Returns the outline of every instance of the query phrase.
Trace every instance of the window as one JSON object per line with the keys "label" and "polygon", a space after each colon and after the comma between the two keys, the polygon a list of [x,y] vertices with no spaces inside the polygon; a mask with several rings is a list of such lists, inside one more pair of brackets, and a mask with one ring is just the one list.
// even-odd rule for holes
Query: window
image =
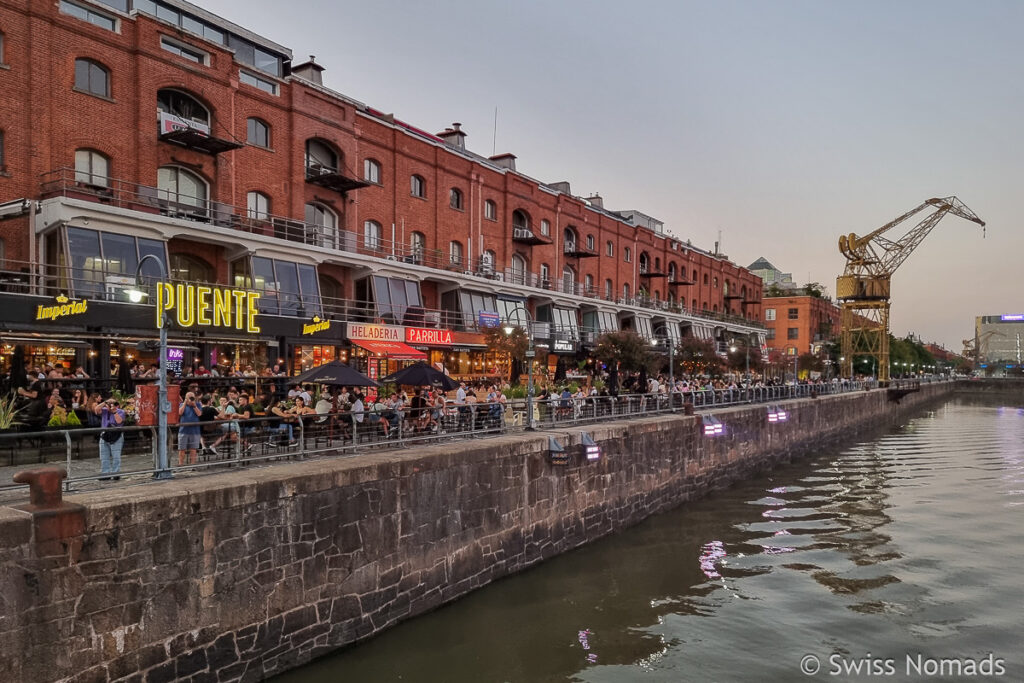
{"label": "window", "polygon": [[639,257],[638,264],[640,273],[647,273],[650,268],[650,258],[647,252],[640,252]]}
{"label": "window", "polygon": [[258,118],[247,118],[247,143],[264,148],[270,148],[270,129],[269,124]]}
{"label": "window", "polygon": [[575,286],[576,272],[569,266],[563,266],[562,283],[562,291],[568,293],[575,293]]}
{"label": "window", "polygon": [[463,210],[463,195],[461,191],[455,187],[450,190],[450,207],[457,210]]}
{"label": "window", "polygon": [[247,193],[247,214],[249,218],[260,220],[265,220],[268,218],[270,202],[269,197],[262,193],[255,191],[251,191]]}
{"label": "window", "polygon": [[[128,301],[127,288],[119,284],[124,276],[134,276],[140,259],[149,254],[154,254],[166,263],[167,259],[165,245],[162,241],[75,227],[66,227],[67,249],[57,240],[50,252],[50,256],[71,267],[66,270],[61,269],[59,289],[73,296]],[[141,274],[150,282],[160,279],[160,268],[151,258],[142,265]],[[116,281],[106,276],[119,276]],[[54,237],[60,237],[59,233],[50,233]],[[70,275],[70,283],[64,279]]]}
{"label": "window", "polygon": [[371,183],[377,184],[381,184],[381,166],[376,160],[370,159],[364,159],[364,180]]}
{"label": "window", "polygon": [[611,279],[605,279],[605,289],[604,293],[605,299],[610,300],[613,298],[613,283]]}
{"label": "window", "polygon": [[586,245],[588,250],[592,252],[595,248],[595,239],[593,235],[588,235],[586,239]]}
{"label": "window", "polygon": [[313,226],[315,237],[314,242],[320,246],[332,248],[338,248],[338,239],[337,218],[332,210],[319,203],[310,203],[305,205],[305,223],[309,226]]}
{"label": "window", "polygon": [[0,172],[3,172],[5,168],[5,140],[4,131],[0,128]]}
{"label": "window", "polygon": [[765,316],[765,321],[776,321],[776,311],[774,308],[770,308],[764,310]]}
{"label": "window", "polygon": [[457,241],[451,241],[449,247],[450,263],[453,265],[461,265],[463,252],[461,243]]}
{"label": "window", "polygon": [[707,273],[706,272],[703,276],[703,283],[705,286],[708,285],[709,281],[709,277]]}
{"label": "window", "polygon": [[92,150],[75,150],[75,178],[76,182],[106,187],[109,182],[109,160],[103,155]]}
{"label": "window", "polygon": [[623,298],[627,300],[630,298],[630,287],[628,283],[624,283],[623,286]]}
{"label": "window", "polygon": [[424,325],[424,320],[419,282],[392,277],[372,276],[356,282],[356,299],[362,301],[374,301],[376,305],[376,312],[386,323],[401,324]]}
{"label": "window", "polygon": [[60,0],[59,5],[60,12],[88,22],[111,31],[116,30],[117,22],[114,18],[90,8],[65,0]]}
{"label": "window", "polygon": [[550,232],[550,223],[547,219],[542,219],[540,225],[540,234],[543,236],[549,236]]}
{"label": "window", "polygon": [[585,289],[584,294],[589,295],[595,295],[596,293],[594,286],[594,276],[588,273],[585,277]]}
{"label": "window", "polygon": [[484,204],[484,217],[489,220],[497,220],[497,214],[496,203],[491,200],[486,200]]}
{"label": "window", "polygon": [[183,92],[169,89],[158,90],[157,97],[157,105],[158,111],[175,116],[190,125],[195,125],[209,132],[210,124],[210,115],[206,107],[193,97]]}
{"label": "window", "polygon": [[765,340],[774,340],[776,332],[775,328],[766,328]]}
{"label": "window", "polygon": [[173,40],[161,35],[161,48],[175,55],[192,62],[205,65],[208,64],[208,57],[206,53],[196,48]]}
{"label": "window", "polygon": [[[258,302],[259,310],[268,314],[297,316],[305,318],[320,314],[321,310],[318,278],[315,266],[261,257],[252,257],[251,262],[252,283],[251,288],[261,292]],[[242,287],[236,276],[236,286]]]}
{"label": "window", "polygon": [[632,257],[631,250],[629,247],[625,247],[623,252],[624,254],[624,262],[628,262],[627,263],[631,262]]}
{"label": "window", "polygon": [[336,173],[339,166],[339,159],[338,154],[334,151],[330,145],[323,141],[315,139],[309,139],[306,144],[306,149],[305,162],[308,174],[317,175],[317,174]]}
{"label": "window", "polygon": [[526,261],[520,254],[514,254],[511,259],[511,279],[514,284],[525,284],[526,279],[527,265]]}
{"label": "window", "polygon": [[410,240],[410,246],[413,263],[421,263],[426,249],[426,238],[424,233],[415,231],[411,233]]}
{"label": "window", "polygon": [[798,308],[788,308],[788,320],[795,320],[799,319],[799,312]]}
{"label": "window", "polygon": [[368,249],[381,249],[382,228],[381,224],[372,220],[368,220],[364,222],[364,246]]}
{"label": "window", "polygon": [[254,87],[270,94],[277,95],[277,91],[278,87],[276,83],[266,78],[261,77],[240,69],[239,76],[239,81],[244,84]]}
{"label": "window", "polygon": [[1,31],[0,34],[0,64],[5,64],[4,57],[5,57],[4,46],[4,42],[5,36]]}
{"label": "window", "polygon": [[158,197],[163,200],[171,202],[175,205],[192,208],[201,212],[205,212],[208,193],[206,184],[201,177],[185,169],[172,166],[158,168]]}
{"label": "window", "polygon": [[799,328],[793,327],[789,327],[791,328],[787,328],[787,340],[795,340],[799,338]]}
{"label": "window", "polygon": [[106,68],[91,60],[79,58],[75,60],[75,72],[74,89],[103,97],[110,97],[109,74]]}
{"label": "window", "polygon": [[564,250],[566,253],[575,252],[578,244],[576,231],[571,227],[566,227],[563,235],[564,243]]}
{"label": "window", "polygon": [[544,263],[540,267],[540,273],[541,287],[548,288],[550,285],[550,268],[548,264]]}
{"label": "window", "polygon": [[674,262],[669,264],[668,271],[668,281],[670,282],[677,281],[677,267]]}
{"label": "window", "polygon": [[169,258],[170,274],[172,279],[187,282],[210,283],[215,281],[215,269],[205,261],[197,257],[187,254],[171,254]]}
{"label": "window", "polygon": [[610,257],[614,257],[614,244],[611,240],[606,243],[606,255]]}

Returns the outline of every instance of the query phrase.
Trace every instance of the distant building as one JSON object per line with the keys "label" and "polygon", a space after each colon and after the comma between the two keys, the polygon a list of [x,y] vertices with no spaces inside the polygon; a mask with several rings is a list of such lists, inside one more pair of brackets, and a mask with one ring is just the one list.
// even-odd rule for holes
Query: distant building
{"label": "distant building", "polygon": [[827,298],[802,294],[793,296],[765,297],[762,301],[762,310],[766,327],[766,343],[768,348],[780,351],[788,355],[797,355],[809,352],[818,354],[823,343],[838,336],[840,327],[840,309],[834,302]]}
{"label": "distant building", "polygon": [[801,287],[794,282],[791,273],[784,273],[778,269],[766,259],[764,257],[760,257],[747,268],[752,274],[761,277],[765,290],[774,287],[785,290],[797,290]]}
{"label": "distant building", "polygon": [[1024,312],[998,315],[975,317],[975,336],[973,340],[964,340],[965,348],[970,348],[976,351],[978,361],[981,366],[997,364],[1006,369],[1020,367],[1024,362]]}

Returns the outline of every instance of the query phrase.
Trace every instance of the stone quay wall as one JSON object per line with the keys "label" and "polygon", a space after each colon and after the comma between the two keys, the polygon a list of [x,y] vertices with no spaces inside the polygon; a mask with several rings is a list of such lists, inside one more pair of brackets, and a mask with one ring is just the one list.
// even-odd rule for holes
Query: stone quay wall
{"label": "stone quay wall", "polygon": [[[60,511],[0,506],[0,681],[255,681],[299,665],[455,599],[498,578],[517,572],[765,469],[901,417],[954,393],[953,384],[929,385],[893,404],[882,390],[785,402],[789,421],[769,425],[765,406],[735,407],[714,412],[726,427],[723,436],[704,437],[701,416],[677,415],[428,446],[348,457],[326,458],[70,496]],[[599,461],[558,466],[548,462],[548,436],[568,446],[579,446],[582,428],[603,448]]]}

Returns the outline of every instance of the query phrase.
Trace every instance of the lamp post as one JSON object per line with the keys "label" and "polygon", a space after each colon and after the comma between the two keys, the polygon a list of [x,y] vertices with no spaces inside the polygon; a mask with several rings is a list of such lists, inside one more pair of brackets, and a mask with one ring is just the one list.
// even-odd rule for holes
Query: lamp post
{"label": "lamp post", "polygon": [[[167,445],[167,417],[171,407],[167,399],[167,318],[164,312],[160,327],[159,348],[158,405],[157,411],[158,417],[157,471],[153,474],[155,479],[169,479],[173,476],[169,468]],[[128,292],[130,300],[135,303],[139,303],[146,294],[137,288],[141,277],[142,266],[148,259],[152,259],[159,265],[162,280],[168,279],[167,267],[163,260],[155,254],[146,254],[139,261],[135,275],[136,288]]]}
{"label": "lamp post", "polygon": [[[669,366],[669,388],[668,392],[670,409],[674,408],[673,399],[672,395],[675,388],[673,358],[674,360],[674,341],[669,337],[664,337],[664,343],[668,346]],[[663,340],[656,338],[651,340],[651,344],[656,347],[660,346]]]}
{"label": "lamp post", "polygon": [[517,311],[522,310],[526,319],[528,347],[525,356],[527,362],[528,378],[526,405],[527,413],[526,430],[531,431],[535,430],[533,398],[534,391],[533,380],[533,360],[535,356],[532,317],[524,305],[518,305],[509,312],[510,317],[503,329],[506,335],[511,335],[515,328],[511,323],[511,319]]}

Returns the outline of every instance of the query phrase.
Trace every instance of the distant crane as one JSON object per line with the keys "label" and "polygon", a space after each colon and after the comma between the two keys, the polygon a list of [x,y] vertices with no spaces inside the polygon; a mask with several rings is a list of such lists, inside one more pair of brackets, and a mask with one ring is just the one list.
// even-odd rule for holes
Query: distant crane
{"label": "distant crane", "polygon": [[[973,357],[975,366],[977,367],[982,358],[987,358],[990,340],[995,336],[1006,337],[1003,333],[996,330],[989,330],[979,335],[974,339],[963,340],[965,357]],[[1019,348],[1020,345],[1018,337],[1018,356],[1020,355]],[[1018,363],[1020,362],[1018,357]]]}
{"label": "distant crane", "polygon": [[[844,273],[837,278],[836,297],[841,301],[841,373],[844,378],[852,377],[854,352],[875,358],[879,381],[887,382],[889,378],[889,321],[891,276],[936,225],[948,212],[984,227],[986,223],[954,196],[943,198],[932,198],[862,238],[853,233],[839,236],[839,250],[847,260]],[[925,208],[935,209],[898,240],[892,241],[881,236]]]}

